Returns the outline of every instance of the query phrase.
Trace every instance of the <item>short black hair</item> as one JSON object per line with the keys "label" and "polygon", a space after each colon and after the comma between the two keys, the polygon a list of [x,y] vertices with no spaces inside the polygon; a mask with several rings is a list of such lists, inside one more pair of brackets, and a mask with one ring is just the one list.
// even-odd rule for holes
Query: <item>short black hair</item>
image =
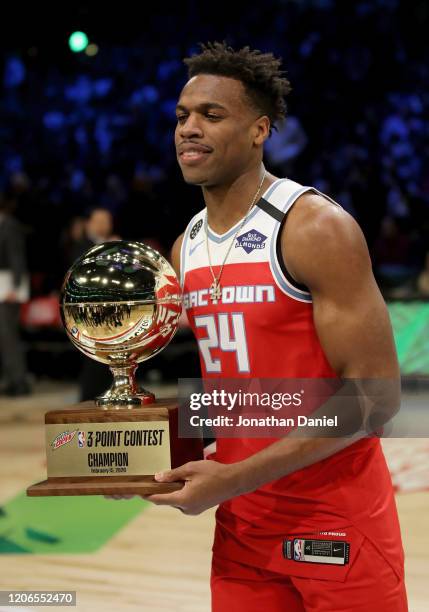
{"label": "short black hair", "polygon": [[201,74],[219,75],[236,79],[243,83],[247,97],[256,111],[268,116],[270,120],[270,137],[273,129],[277,129],[275,124],[284,120],[286,116],[286,104],[284,98],[291,90],[290,82],[284,75],[285,71],[279,70],[283,59],[274,57],[273,53],[263,53],[259,50],[251,50],[248,45],[236,51],[224,41],[216,42],[199,43],[202,51],[183,60],[188,69],[188,78]]}

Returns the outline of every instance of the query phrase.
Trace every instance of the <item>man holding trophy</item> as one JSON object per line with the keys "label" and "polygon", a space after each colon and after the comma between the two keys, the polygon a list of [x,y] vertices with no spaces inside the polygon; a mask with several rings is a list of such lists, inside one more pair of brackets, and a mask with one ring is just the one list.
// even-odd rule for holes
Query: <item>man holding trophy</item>
{"label": "man holding trophy", "polygon": [[[188,318],[199,344],[203,378],[323,378],[399,380],[398,364],[387,310],[374,279],[364,236],[353,218],[328,196],[288,179],[276,178],[263,167],[263,146],[276,122],[285,119],[285,97],[291,86],[280,70],[280,60],[247,47],[238,51],[220,43],[202,45],[202,52],[184,60],[190,76],[178,99],[175,138],[177,159],[186,183],[200,186],[206,207],[190,221],[184,233],[175,242],[172,253],[173,265],[181,279]],[[276,440],[218,438],[216,452],[209,461],[195,461],[154,476],[160,483],[186,482],[183,488],[172,493],[144,496],[153,503],[172,505],[187,514],[197,514],[218,504],[212,566],[212,605],[215,612],[233,604],[234,611],[370,611],[407,611],[401,537],[391,481],[378,438],[361,431],[354,436],[309,438],[289,436]],[[230,288],[261,285],[273,287],[273,300],[232,303]],[[397,410],[399,392],[393,397],[386,391],[385,405]],[[252,239],[264,247],[252,249]],[[319,551],[307,556],[308,547]],[[291,544],[294,555],[285,554]]]}
{"label": "man holding trophy", "polygon": [[180,466],[188,461],[202,457],[202,443],[201,439],[181,440],[178,435],[178,401],[173,399],[155,399],[154,394],[139,387],[134,377],[139,363],[159,353],[170,341],[176,332],[181,311],[181,292],[174,269],[157,251],[146,245],[131,241],[109,241],[94,246],[74,263],[64,279],[60,301],[62,319],[68,336],[75,346],[87,356],[110,367],[113,377],[112,386],[96,399],[46,413],[45,424],[48,479],[29,487],[26,493],[31,496],[68,495],[124,495],[171,491],[182,487],[184,483],[157,483],[153,477],[155,471]]}
{"label": "man holding trophy", "polygon": [[[114,376],[113,387],[97,400],[98,410],[90,405],[46,414],[48,480],[29,488],[29,495],[98,493],[121,498],[137,494],[156,504],[173,506],[192,516],[217,505],[211,581],[213,612],[232,606],[234,612],[261,612],[407,611],[403,550],[391,480],[378,437],[371,435],[376,428],[358,426],[346,435],[334,437],[299,437],[293,434],[274,440],[267,438],[218,438],[215,452],[203,461],[200,448],[177,436],[177,404],[155,401],[152,394],[137,388],[133,375],[138,362],[159,351],[171,339],[177,326],[182,292],[189,323],[198,341],[203,379],[353,379],[386,381],[383,403],[388,415],[396,412],[399,401],[399,369],[387,310],[374,279],[365,240],[358,225],[336,202],[316,189],[268,173],[263,164],[263,145],[277,124],[285,119],[289,81],[282,75],[280,59],[247,47],[235,51],[224,43],[209,43],[196,55],[184,60],[190,74],[177,102],[176,155],[186,184],[201,186],[205,207],[193,217],[172,248],[172,265],[182,282],[180,288],[169,264],[155,251],[137,243],[114,242],[94,247],[73,266],[66,279],[62,296],[62,317],[70,339],[84,353],[110,366]],[[370,407],[366,426],[373,416]]]}

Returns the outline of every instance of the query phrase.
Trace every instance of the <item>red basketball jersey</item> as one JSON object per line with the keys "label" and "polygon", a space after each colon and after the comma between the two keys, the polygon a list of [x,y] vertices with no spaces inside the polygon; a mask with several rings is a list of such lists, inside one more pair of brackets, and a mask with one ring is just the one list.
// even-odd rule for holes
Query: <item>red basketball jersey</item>
{"label": "red basketball jersey", "polygon": [[[288,278],[279,256],[279,236],[283,219],[300,195],[307,191],[320,192],[287,179],[278,179],[268,188],[241,227],[239,222],[224,234],[217,234],[207,226],[206,208],[193,217],[185,232],[181,252],[181,279],[187,316],[198,342],[203,378],[325,378],[337,376],[327,360],[315,330],[311,294]],[[403,554],[391,481],[379,440],[375,438],[365,438],[327,458],[262,487],[256,491],[230,500],[220,505],[216,516],[223,535],[222,549],[232,558],[244,559],[247,564],[288,573],[292,572],[282,553],[283,539],[293,535],[329,533],[352,533],[355,544],[367,536],[393,567],[398,576],[402,574]],[[272,439],[222,439],[217,439],[216,460],[225,463],[237,462],[257,452],[272,443]],[[217,276],[232,239],[240,226],[221,275],[222,299],[214,304],[208,296],[212,280],[206,245],[207,234],[213,271]],[[307,564],[295,564],[292,569],[300,575],[308,571]],[[351,554],[357,554],[356,544]]]}

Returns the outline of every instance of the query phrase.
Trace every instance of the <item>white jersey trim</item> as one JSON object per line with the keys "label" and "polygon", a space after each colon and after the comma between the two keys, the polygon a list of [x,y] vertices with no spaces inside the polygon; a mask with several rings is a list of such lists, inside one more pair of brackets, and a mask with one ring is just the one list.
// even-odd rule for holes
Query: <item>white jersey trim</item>
{"label": "white jersey trim", "polygon": [[201,211],[192,217],[185,230],[182,242],[180,254],[180,285],[183,291],[184,286],[184,282],[186,271],[185,265],[186,263],[186,251],[188,239],[190,233],[196,221],[203,211]]}
{"label": "white jersey trim", "polygon": [[[297,301],[312,303],[312,297],[309,291],[302,290],[292,284],[285,276],[278,260],[277,253],[277,245],[278,235],[283,222],[278,222],[271,240],[270,251],[270,267],[274,280],[281,291]],[[341,207],[335,200],[311,186],[300,186],[298,190],[293,193],[288,199],[285,204],[280,210],[286,215],[298,198],[303,194],[309,191],[315,192],[337,206]]]}

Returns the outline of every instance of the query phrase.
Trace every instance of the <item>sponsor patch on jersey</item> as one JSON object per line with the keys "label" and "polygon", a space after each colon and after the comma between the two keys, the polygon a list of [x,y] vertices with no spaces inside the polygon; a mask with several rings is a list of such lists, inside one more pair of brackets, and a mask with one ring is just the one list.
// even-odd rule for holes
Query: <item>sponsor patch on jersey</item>
{"label": "sponsor patch on jersey", "polygon": [[203,220],[201,219],[195,223],[190,232],[190,239],[193,240],[196,236],[201,228],[203,223]]}
{"label": "sponsor patch on jersey", "polygon": [[300,538],[295,538],[283,541],[283,554],[284,558],[293,560],[298,562],[317,563],[336,565],[344,565],[349,563],[350,547],[350,543],[343,541]]}
{"label": "sponsor patch on jersey", "polygon": [[248,254],[257,249],[261,249],[265,248],[265,242],[267,237],[255,229],[252,229],[236,238],[235,248],[242,247]]}

